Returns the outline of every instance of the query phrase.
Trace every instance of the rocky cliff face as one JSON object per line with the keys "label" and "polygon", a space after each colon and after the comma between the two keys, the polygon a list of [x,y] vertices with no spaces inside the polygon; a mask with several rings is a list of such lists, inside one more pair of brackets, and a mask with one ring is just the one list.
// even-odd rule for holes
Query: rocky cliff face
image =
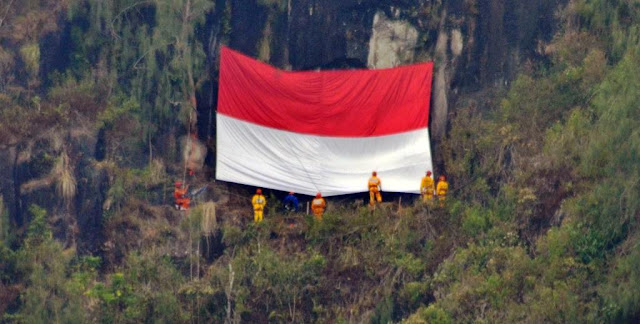
{"label": "rocky cliff face", "polygon": [[230,13],[231,29],[228,42],[231,47],[280,67],[298,70],[303,69],[359,67],[382,68],[430,60],[435,60],[436,66],[432,107],[432,132],[436,140],[442,137],[446,128],[446,117],[450,109],[476,92],[505,86],[515,77],[521,62],[539,57],[538,46],[549,41],[557,24],[553,12],[566,1],[556,0],[516,1],[492,0],[410,1],[318,0],[236,1],[218,1],[218,6],[226,6]]}
{"label": "rocky cliff face", "polygon": [[[448,1],[418,0],[216,0],[215,8],[198,34],[206,49],[210,69],[214,72],[219,46],[224,43],[242,52],[284,69],[384,68],[431,60],[435,61],[431,127],[437,156],[437,143],[445,133],[449,112],[481,94],[505,87],[515,76],[523,61],[540,58],[539,48],[552,37],[556,23],[553,13],[565,1],[557,0],[454,0]],[[79,248],[94,251],[99,249],[101,239],[90,233],[101,233],[105,196],[111,185],[108,173],[96,165],[105,155],[100,134],[77,130],[57,130],[55,136],[43,134],[32,140],[14,143],[0,148],[0,173],[5,181],[1,192],[13,223],[19,227],[29,221],[28,205],[35,203],[47,208],[58,221],[57,235],[70,244],[80,243]],[[217,85],[215,81],[206,81],[198,90],[199,129],[201,138],[208,132],[209,140],[213,139],[214,116],[209,113],[217,98]],[[75,194],[66,201],[61,197],[61,162],[73,179]],[[41,43],[42,53],[59,53],[65,44],[61,41]],[[169,131],[166,143],[175,142],[175,131]],[[43,55],[45,69],[51,56]],[[64,62],[57,62],[59,70],[64,68]],[[62,163],[63,154],[71,158]],[[213,163],[210,155],[206,163]]]}

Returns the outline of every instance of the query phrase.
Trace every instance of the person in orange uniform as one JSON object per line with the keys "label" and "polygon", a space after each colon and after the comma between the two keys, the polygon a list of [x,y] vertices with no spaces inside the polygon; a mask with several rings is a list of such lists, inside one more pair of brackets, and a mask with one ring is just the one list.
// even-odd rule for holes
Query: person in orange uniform
{"label": "person in orange uniform", "polygon": [[321,193],[317,193],[315,198],[313,199],[311,204],[311,208],[314,214],[316,220],[321,221],[322,219],[323,214],[326,207],[326,202],[324,198],[322,197]]}
{"label": "person in orange uniform", "polygon": [[264,208],[266,205],[266,200],[265,196],[262,195],[262,191],[259,187],[256,191],[256,193],[252,198],[252,203],[254,211],[254,222],[258,223],[262,221],[263,220],[263,216]]}
{"label": "person in orange uniform", "polygon": [[374,200],[374,195],[378,203],[382,203],[381,193],[380,195],[381,187],[381,182],[380,178],[377,177],[377,172],[373,171],[371,176],[368,181],[368,185],[370,196],[370,205],[373,206],[375,201]]}
{"label": "person in orange uniform", "polygon": [[422,178],[420,188],[421,193],[423,202],[427,203],[432,202],[435,189],[434,184],[434,179],[431,177],[432,173],[431,171],[426,171],[426,176]]}
{"label": "person in orange uniform", "polygon": [[439,199],[440,205],[442,207],[444,207],[444,205],[449,186],[448,182],[446,181],[446,177],[443,175],[441,175],[437,184],[436,191],[437,194]]}
{"label": "person in orange uniform", "polygon": [[188,186],[183,187],[183,186],[182,182],[178,181],[176,183],[175,181],[174,191],[175,205],[176,209],[181,210],[188,210],[190,207],[190,198],[184,196],[187,194],[188,190]]}

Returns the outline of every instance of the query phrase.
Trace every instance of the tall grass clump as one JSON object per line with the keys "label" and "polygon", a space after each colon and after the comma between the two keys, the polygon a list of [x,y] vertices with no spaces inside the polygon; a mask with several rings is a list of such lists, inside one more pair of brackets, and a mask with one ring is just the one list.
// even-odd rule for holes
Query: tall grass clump
{"label": "tall grass clump", "polygon": [[167,177],[166,168],[164,162],[160,159],[155,158],[149,163],[148,176],[148,181],[150,185],[154,185],[162,183]]}
{"label": "tall grass clump", "polygon": [[76,194],[77,187],[77,183],[72,171],[67,153],[63,151],[60,156],[53,170],[56,176],[57,181],[56,186],[56,190],[59,195],[68,203]]}
{"label": "tall grass clump", "polygon": [[201,216],[200,227],[202,235],[212,235],[217,228],[216,208],[216,204],[212,201],[208,201],[200,206],[201,210]]}

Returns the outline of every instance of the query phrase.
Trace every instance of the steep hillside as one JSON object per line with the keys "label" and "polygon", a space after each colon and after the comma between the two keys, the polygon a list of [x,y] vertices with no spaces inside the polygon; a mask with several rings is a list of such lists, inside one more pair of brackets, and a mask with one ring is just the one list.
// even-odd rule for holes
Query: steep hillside
{"label": "steep hillside", "polygon": [[[178,161],[179,138],[191,130],[209,145],[208,166],[213,167],[215,106],[217,98],[217,62],[219,47],[224,44],[282,68],[300,69],[366,67],[378,68],[436,59],[431,129],[437,150],[445,131],[449,110],[471,104],[486,110],[494,104],[494,95],[506,89],[520,69],[520,63],[547,57],[544,49],[560,22],[553,16],[560,4],[555,2],[449,1],[444,3],[425,1],[231,1],[180,1],[170,4],[162,2],[69,0],[65,1],[43,1],[39,4],[7,4],[2,37],[3,99],[8,111],[0,148],[8,158],[2,161],[8,181],[2,191],[13,221],[21,226],[32,198],[20,193],[22,184],[42,176],[25,164],[24,158],[32,154],[34,140],[49,141],[51,137],[33,129],[57,129],[57,138],[68,139],[68,127],[84,129],[85,137],[69,139],[66,150],[84,150],[82,157],[75,156],[69,165],[76,171],[92,174],[98,170],[79,170],[95,161],[124,158],[123,165],[141,168],[156,156],[169,166]],[[106,195],[102,192],[102,198],[82,207],[77,199],[71,214],[78,217],[77,210],[92,208],[92,214],[98,214]],[[89,186],[106,189],[101,177],[93,178]],[[137,139],[123,139],[132,132],[141,133]],[[440,153],[436,155],[438,166],[445,168]],[[113,147],[114,142],[130,144]],[[28,193],[38,194],[35,186]]]}
{"label": "steep hillside", "polygon": [[[640,318],[640,234],[636,225],[640,219],[640,108],[640,4],[631,0],[508,1],[488,0],[441,1],[197,0],[149,1],[127,0],[4,1],[0,6],[0,159],[2,180],[0,203],[0,311],[5,322],[401,322],[637,322]],[[428,60],[435,62],[432,126],[437,173],[447,173],[452,189],[444,207],[427,205],[409,197],[384,194],[385,203],[374,211],[363,205],[364,195],[332,198],[322,223],[303,213],[286,215],[278,203],[284,195],[276,191],[266,193],[269,202],[264,223],[253,225],[249,200],[253,188],[213,181],[218,52],[222,43],[283,69],[379,68]],[[173,181],[186,179],[192,187],[208,187],[188,215],[173,208]],[[194,168],[195,176],[187,176],[186,167]]]}

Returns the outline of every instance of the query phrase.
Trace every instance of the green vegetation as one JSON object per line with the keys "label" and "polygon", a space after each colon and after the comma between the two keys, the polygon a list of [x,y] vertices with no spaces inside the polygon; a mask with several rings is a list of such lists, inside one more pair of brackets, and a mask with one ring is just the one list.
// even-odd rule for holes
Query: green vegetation
{"label": "green vegetation", "polygon": [[[11,1],[0,6],[0,72],[0,145],[20,151],[19,158],[29,164],[33,179],[18,189],[28,193],[38,188],[50,188],[37,203],[27,205],[23,224],[11,217],[10,196],[0,197],[0,321],[20,323],[63,322],[217,322],[389,322],[428,323],[487,322],[633,322],[640,318],[640,113],[640,4],[634,1],[574,0],[558,12],[562,27],[544,49],[545,60],[531,63],[504,92],[485,99],[496,104],[483,111],[472,100],[452,109],[451,127],[436,153],[452,184],[446,207],[386,203],[374,211],[357,204],[330,203],[322,223],[307,215],[282,215],[273,195],[262,224],[253,225],[248,192],[238,187],[216,187],[224,202],[199,202],[188,217],[166,207],[171,200],[171,179],[182,176],[176,139],[196,127],[195,99],[213,69],[199,31],[210,15],[219,17],[223,36],[230,37],[233,3],[198,0],[145,1],[133,0]],[[85,196],[92,173],[105,175],[101,215],[79,215],[84,221],[97,219],[96,248],[90,253],[80,248],[76,233],[79,221],[67,219]],[[288,9],[286,1],[260,0],[267,19],[256,48],[262,60],[271,61],[275,17]],[[65,32],[69,38],[68,48],[58,49],[61,63],[52,68],[44,38]],[[103,137],[102,157],[96,160],[80,139]],[[478,11],[476,1],[464,1],[471,11]],[[435,10],[414,15],[437,15]]]}

